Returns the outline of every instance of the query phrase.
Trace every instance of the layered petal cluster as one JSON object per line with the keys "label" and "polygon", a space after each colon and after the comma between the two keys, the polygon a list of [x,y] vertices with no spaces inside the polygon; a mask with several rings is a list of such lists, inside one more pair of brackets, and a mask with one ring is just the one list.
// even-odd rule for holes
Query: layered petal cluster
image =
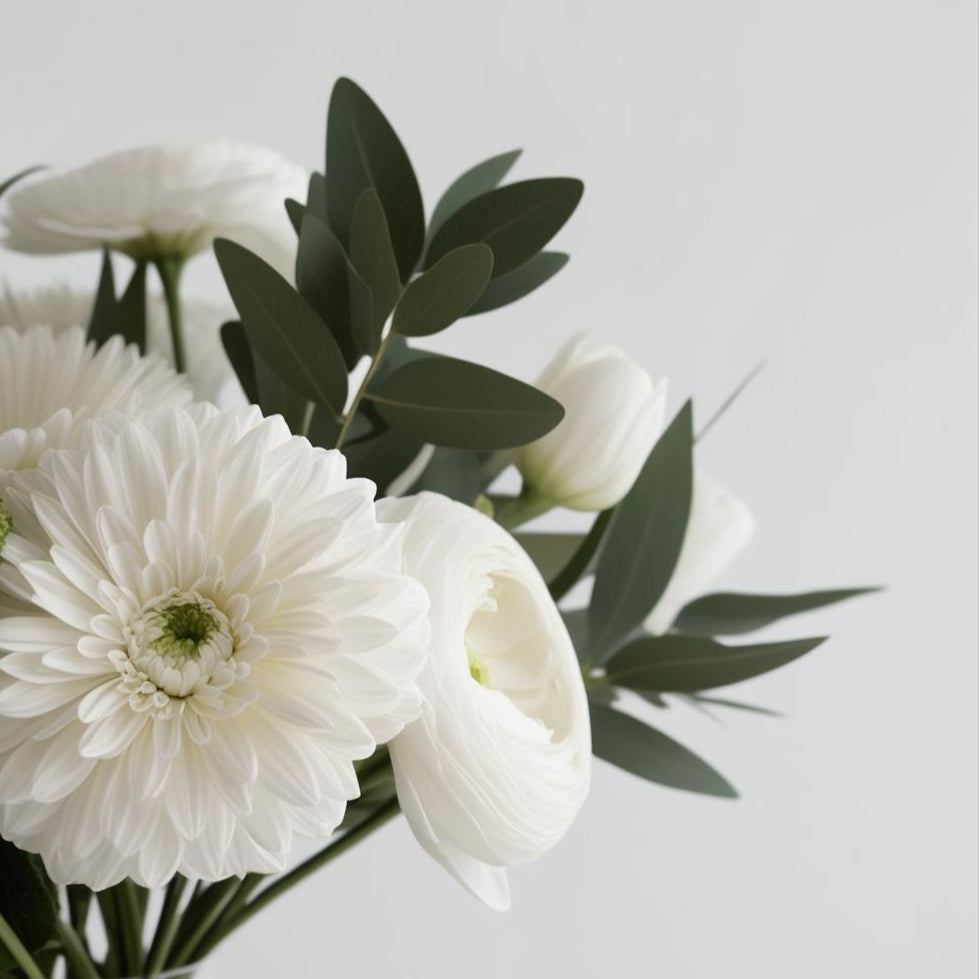
{"label": "layered petal cluster", "polygon": [[406,522],[405,567],[429,591],[431,634],[429,663],[420,681],[424,700],[422,717],[396,737],[390,747],[400,804],[418,841],[457,879],[492,908],[503,910],[511,903],[505,867],[532,860],[557,843],[569,827],[587,794],[590,778],[590,726],[586,694],[570,637],[537,569],[513,538],[494,522],[467,506],[428,493],[379,503],[381,519]]}
{"label": "layered petal cluster", "polygon": [[645,629],[656,636],[667,632],[677,615],[687,603],[702,595],[714,579],[721,574],[749,542],[754,534],[755,520],[745,503],[731,494],[706,473],[698,469],[694,477],[690,516],[681,552],[670,582],[656,606],[645,622]]}
{"label": "layered petal cluster", "polygon": [[561,423],[544,437],[522,448],[517,461],[527,488],[537,496],[572,509],[596,512],[616,505],[630,489],[663,429],[667,387],[665,379],[654,384],[648,373],[616,347],[593,348],[581,334],[564,345],[537,381],[537,386],[563,404],[566,413]]}
{"label": "layered petal cluster", "polygon": [[[220,337],[220,326],[237,316],[232,305],[191,298],[182,301],[184,345],[187,353],[187,378],[196,399],[210,401],[224,408],[244,407],[245,399],[224,350]],[[22,332],[31,326],[47,325],[58,334],[72,327],[88,327],[95,302],[92,293],[63,283],[28,289],[16,289],[5,284],[0,287],[0,326],[11,326]],[[172,343],[166,307],[162,295],[149,296],[147,307],[147,348],[149,353],[158,355],[169,363],[173,362]]]}
{"label": "layered petal cluster", "polygon": [[347,479],[344,457],[291,435],[281,418],[264,419],[256,408],[228,414],[208,405],[162,411],[126,424],[91,423],[84,449],[45,453],[37,469],[14,476],[7,499],[14,520],[0,573],[0,589],[34,605],[31,613],[0,619],[0,765],[0,834],[26,850],[40,852],[54,880],[104,888],[127,876],[143,886],[160,886],[176,872],[208,880],[283,869],[295,834],[327,837],[359,791],[353,765],[417,717],[421,706],[415,679],[425,662],[428,600],[420,585],[403,574],[400,530],[377,522],[371,482]]}
{"label": "layered petal cluster", "polygon": [[0,493],[10,471],[34,467],[46,448],[62,448],[73,444],[86,420],[109,413],[137,416],[143,410],[188,404],[192,397],[189,385],[160,358],[153,356],[141,357],[136,346],[127,346],[116,336],[97,350],[86,342],[85,330],[77,326],[56,330],[48,326],[32,326],[22,330],[0,324]]}
{"label": "layered petal cluster", "polygon": [[283,207],[285,197],[304,199],[308,174],[276,153],[259,147],[216,141],[195,144],[141,147],[104,156],[76,169],[58,173],[44,172],[15,186],[6,196],[3,213],[4,243],[14,250],[39,254],[62,253],[110,246],[140,260],[165,256],[189,257],[209,247],[215,236],[229,237],[254,251],[276,266],[290,268],[295,239]]}

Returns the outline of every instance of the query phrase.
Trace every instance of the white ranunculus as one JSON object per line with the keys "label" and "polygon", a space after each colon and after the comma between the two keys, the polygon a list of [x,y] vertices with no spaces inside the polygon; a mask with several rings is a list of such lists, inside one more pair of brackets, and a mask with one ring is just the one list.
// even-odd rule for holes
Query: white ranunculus
{"label": "white ranunculus", "polygon": [[45,453],[36,470],[14,475],[7,501],[14,521],[0,572],[0,588],[33,605],[29,613],[0,621],[0,835],[27,850],[40,853],[54,880],[101,889],[128,876],[141,885],[159,887],[177,873],[208,880],[283,869],[295,835],[330,836],[359,790],[353,765],[418,717],[421,699],[415,679],[425,662],[428,602],[423,587],[403,573],[400,531],[377,522],[371,482],[346,478],[345,457],[291,436],[281,417],[263,419],[257,407],[231,413],[201,404],[119,424],[97,421],[87,427],[88,448]]}
{"label": "white ranunculus", "polygon": [[586,693],[572,643],[544,582],[525,552],[504,529],[472,509],[432,493],[399,500],[383,500],[377,507],[382,520],[405,521],[405,570],[424,585],[430,597],[431,639],[429,661],[420,681],[424,703],[422,717],[397,736],[390,746],[400,804],[419,843],[467,888],[496,910],[507,909],[510,899],[505,867],[532,860],[559,841],[572,822],[587,793],[590,777],[590,727]]}
{"label": "white ranunculus", "polygon": [[151,409],[188,404],[193,397],[185,378],[178,375],[160,357],[140,356],[136,346],[126,346],[120,337],[114,337],[98,350],[86,342],[85,331],[77,326],[59,330],[39,325],[22,329],[0,324],[0,492],[10,471],[34,467],[45,449],[72,446],[86,420],[111,413],[134,416]]}
{"label": "white ranunculus", "polygon": [[702,595],[713,580],[723,572],[750,540],[755,530],[755,521],[748,507],[699,469],[695,474],[689,522],[677,565],[667,588],[645,623],[646,630],[657,635],[667,632],[680,610],[689,602]]}
{"label": "white ranunculus", "polygon": [[566,416],[553,431],[522,449],[517,461],[528,491],[553,503],[578,510],[601,511],[618,503],[631,488],[663,428],[667,385],[664,379],[655,384],[647,373],[617,347],[590,348],[584,336],[571,338],[538,379],[537,386],[564,405]]}
{"label": "white ranunculus", "polygon": [[[231,305],[191,298],[182,300],[184,346],[187,357],[187,377],[195,397],[229,409],[244,407],[246,400],[223,348],[220,333],[221,324],[238,317]],[[22,331],[34,325],[50,326],[57,334],[70,327],[88,327],[95,301],[93,293],[62,283],[28,289],[16,289],[0,283],[0,326],[10,326]],[[172,343],[166,306],[162,295],[149,296],[147,307],[147,347],[150,354],[157,354],[172,363]]]}
{"label": "white ranunculus", "polygon": [[12,249],[38,255],[95,249],[107,245],[141,260],[167,256],[189,257],[209,247],[215,237],[227,237],[251,249],[291,277],[296,239],[284,209],[284,198],[305,199],[308,172],[265,148],[217,141],[193,144],[143,147],[106,155],[78,168],[59,173],[42,172],[16,185],[3,199],[4,243]]}

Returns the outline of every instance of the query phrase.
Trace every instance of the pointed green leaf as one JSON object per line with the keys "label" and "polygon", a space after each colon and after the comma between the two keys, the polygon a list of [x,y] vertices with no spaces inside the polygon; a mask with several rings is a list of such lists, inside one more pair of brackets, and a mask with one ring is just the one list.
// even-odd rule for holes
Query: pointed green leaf
{"label": "pointed green leaf", "polygon": [[493,252],[487,245],[476,244],[461,247],[447,254],[426,272],[409,284],[396,307],[392,325],[393,331],[408,337],[428,336],[442,331],[465,315],[482,293],[491,276],[493,264]]}
{"label": "pointed green leaf", "polygon": [[110,249],[106,247],[102,251],[101,271],[95,300],[87,331],[87,338],[99,348],[116,332],[116,309],[117,303],[115,291],[114,273]]}
{"label": "pointed green leaf", "polygon": [[27,168],[17,173],[0,183],[0,198],[17,183],[26,177],[40,170],[44,169],[43,165],[37,165]]}
{"label": "pointed green leaf", "polygon": [[498,277],[517,269],[540,251],[563,226],[576,208],[583,192],[583,183],[572,178],[545,178],[516,183],[492,190],[468,202],[449,218],[434,235],[426,257],[426,265],[430,267],[447,253],[465,244],[482,243],[492,248],[494,255],[494,276]]}
{"label": "pointed green leaf", "polygon": [[341,352],[329,330],[306,300],[268,264],[246,249],[227,239],[217,239],[214,244],[215,253],[231,295],[240,315],[251,349],[292,387],[308,399],[329,407],[339,414],[345,404],[347,393],[347,373]]}
{"label": "pointed green leaf", "polygon": [[300,234],[302,222],[306,212],[305,206],[299,202],[291,198],[285,199],[285,210],[292,226],[297,235]]}
{"label": "pointed green leaf", "polygon": [[569,558],[564,566],[557,571],[549,582],[549,589],[555,602],[559,602],[592,567],[615,510],[609,509],[597,515],[587,535],[581,540],[581,544]]}
{"label": "pointed green leaf", "polygon": [[429,239],[449,216],[471,200],[497,187],[506,176],[523,151],[518,149],[495,156],[480,163],[466,171],[455,180],[444,193],[434,208],[429,225]]}
{"label": "pointed green leaf", "polygon": [[644,779],[666,786],[696,793],[720,797],[737,798],[737,791],[722,775],[688,749],[659,731],[626,714],[605,705],[591,703],[590,708],[592,726],[593,752],[596,756]]}
{"label": "pointed green leaf", "polygon": [[326,325],[341,350],[346,367],[350,369],[359,361],[361,352],[355,339],[350,315],[349,263],[342,246],[323,221],[310,212],[306,212],[301,223],[296,265],[296,281],[298,290]]}
{"label": "pointed green leaf", "polygon": [[588,633],[587,608],[570,610],[562,610],[561,614],[574,646],[579,659],[583,664],[586,659],[588,648]]}
{"label": "pointed green leaf", "polygon": [[362,350],[370,355],[377,351],[385,323],[400,295],[401,287],[398,266],[383,207],[375,191],[369,188],[361,195],[354,212],[350,234],[349,256],[351,264],[371,292],[372,330],[364,338],[367,344]]}
{"label": "pointed green leaf", "polygon": [[340,78],[334,87],[328,112],[326,155],[326,201],[331,225],[342,243],[349,248],[355,208],[363,192],[370,187],[375,191],[385,214],[402,281],[407,281],[421,256],[425,233],[424,209],[418,182],[404,147],[382,112],[366,93],[350,79]]}
{"label": "pointed green leaf", "polygon": [[483,293],[465,315],[470,316],[491,311],[520,300],[548,281],[566,265],[569,260],[568,254],[555,252],[540,252],[513,271],[491,280]]}
{"label": "pointed green leaf", "polygon": [[259,404],[259,396],[253,356],[242,325],[238,320],[222,324],[221,331],[222,344],[246,397],[251,404]]}
{"label": "pointed green leaf", "polygon": [[481,454],[470,450],[439,447],[434,452],[424,471],[418,479],[408,490],[406,495],[412,495],[425,491],[432,491],[467,504],[472,504],[485,487],[487,481],[483,466],[483,458]]}
{"label": "pointed green leaf", "polygon": [[453,447],[477,449],[495,449],[515,447],[540,438],[559,423],[564,413],[560,404],[536,388],[480,365],[445,357],[411,361],[393,373],[378,391],[367,396],[390,425],[425,442]]}
{"label": "pointed green leaf", "polygon": [[781,667],[804,655],[825,641],[825,637],[740,646],[727,646],[708,638],[672,634],[656,637],[648,636],[633,640],[607,662],[607,675],[610,682],[629,689],[665,692],[694,692],[735,684]]}
{"label": "pointed green leaf", "polygon": [[389,429],[371,439],[352,445],[344,445],[344,452],[348,461],[348,475],[352,477],[363,477],[372,480],[377,486],[380,494],[386,490],[389,484],[411,464],[423,447],[423,443],[414,437],[396,429]]}
{"label": "pointed green leaf", "polygon": [[142,354],[146,352],[147,311],[146,290],[147,265],[140,261],[135,267],[132,277],[116,307],[116,332],[121,335],[127,344],[136,344]]}
{"label": "pointed green leaf", "polygon": [[692,406],[688,401],[654,447],[631,490],[616,508],[598,563],[589,614],[589,632],[594,664],[601,665],[627,635],[638,627],[660,599],[671,578],[681,550],[689,517],[692,491]]}
{"label": "pointed green leaf", "polygon": [[0,837],[0,913],[29,952],[36,953],[49,944],[57,941],[57,892],[46,871],[40,857],[21,850]]}
{"label": "pointed green leaf", "polygon": [[783,618],[823,607],[880,590],[874,586],[783,595],[720,593],[705,596],[690,603],[682,609],[673,625],[679,632],[691,635],[707,636],[744,634],[764,627]]}
{"label": "pointed green leaf", "polygon": [[307,399],[297,392],[267,364],[261,356],[253,355],[255,376],[258,392],[258,402],[265,416],[282,415],[293,434],[302,434],[305,425],[309,403]]}

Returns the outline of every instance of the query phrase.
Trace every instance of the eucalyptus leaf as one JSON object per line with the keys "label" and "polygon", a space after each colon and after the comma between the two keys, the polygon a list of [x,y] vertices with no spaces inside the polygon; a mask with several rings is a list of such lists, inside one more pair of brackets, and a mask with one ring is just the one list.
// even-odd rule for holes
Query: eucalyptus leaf
{"label": "eucalyptus leaf", "polygon": [[261,356],[253,355],[254,370],[258,392],[258,402],[265,416],[282,415],[293,434],[303,434],[305,426],[309,401],[304,396],[297,392],[269,366]]}
{"label": "eucalyptus leaf", "polygon": [[139,261],[135,266],[131,279],[116,306],[116,332],[121,335],[126,344],[136,344],[142,354],[146,352],[147,316],[147,268],[145,263]]}
{"label": "eucalyptus leaf", "polygon": [[348,371],[359,361],[361,353],[355,338],[350,309],[350,269],[347,255],[337,239],[324,222],[314,214],[307,211],[302,218],[296,261],[296,282],[298,290],[326,325],[339,347]]}
{"label": "eucalyptus leaf", "polygon": [[434,209],[429,224],[429,238],[444,223],[447,218],[471,200],[497,187],[506,176],[522,153],[522,149],[517,149],[490,158],[467,170],[455,180],[443,194]]}
{"label": "eucalyptus leaf", "polygon": [[336,82],[331,96],[327,125],[326,164],[326,202],[331,225],[344,246],[350,245],[355,210],[363,192],[370,188],[375,191],[385,214],[402,282],[409,278],[421,255],[425,234],[424,210],[418,182],[404,147],[382,112],[368,95],[349,78],[341,78]]}
{"label": "eucalyptus leaf", "polygon": [[87,338],[99,348],[116,332],[116,313],[117,303],[112,259],[110,249],[103,247],[100,276],[95,299],[87,330]]}
{"label": "eucalyptus leaf", "polygon": [[685,634],[702,636],[737,635],[755,631],[786,617],[820,608],[855,597],[879,591],[875,586],[782,595],[721,593],[704,596],[688,604],[682,609],[673,625],[676,630]]}
{"label": "eucalyptus leaf", "polygon": [[737,798],[737,791],[722,775],[691,751],[661,732],[624,713],[606,705],[590,703],[592,729],[593,753],[598,757],[645,779],[662,785],[695,793],[728,798]]}
{"label": "eucalyptus leaf", "polygon": [[485,488],[487,480],[482,454],[470,450],[438,447],[434,452],[426,467],[415,483],[407,490],[410,495],[425,491],[436,492],[455,500],[471,505]]}
{"label": "eucalyptus leaf", "polygon": [[330,409],[320,405],[314,405],[306,435],[312,445],[324,448],[333,448],[336,444],[339,435],[340,425],[338,420]]}
{"label": "eucalyptus leaf", "polygon": [[344,451],[348,461],[348,475],[370,479],[376,484],[380,493],[384,492],[392,481],[408,467],[423,448],[423,442],[411,435],[391,427],[371,439],[354,444],[345,444]]}
{"label": "eucalyptus leaf", "polygon": [[361,347],[364,353],[373,354],[378,349],[384,325],[401,293],[399,269],[383,207],[376,192],[371,187],[362,193],[355,208],[350,231],[349,254],[351,264],[371,292],[371,332],[365,337],[366,345]]}
{"label": "eucalyptus leaf", "polygon": [[574,646],[579,659],[583,664],[586,660],[588,649],[588,612],[587,608],[570,610],[562,610],[561,614]]}
{"label": "eucalyptus leaf", "polygon": [[540,251],[568,220],[580,201],[584,185],[574,178],[544,178],[516,183],[492,190],[470,201],[449,217],[434,235],[426,257],[426,265],[430,267],[447,253],[465,244],[482,243],[491,247],[494,254],[494,276],[498,277],[517,269]]}
{"label": "eucalyptus leaf", "polygon": [[58,941],[56,924],[58,915],[57,891],[47,874],[40,857],[22,850],[0,837],[0,913],[29,952],[36,953]]}
{"label": "eucalyptus leaf", "polygon": [[307,212],[315,216],[327,225],[331,224],[327,203],[327,187],[325,175],[314,171],[309,177],[306,207]]}
{"label": "eucalyptus leaf", "polygon": [[259,395],[253,356],[245,334],[243,325],[238,321],[230,321],[221,327],[222,344],[242,388],[249,402],[253,404],[259,404]]}
{"label": "eucalyptus leaf", "polygon": [[330,407],[338,414],[343,408],[347,394],[347,373],[342,353],[329,330],[309,303],[277,272],[260,258],[239,245],[226,239],[217,239],[214,244],[215,253],[253,351],[264,359],[272,369],[292,387],[308,399]]}
{"label": "eucalyptus leaf", "polygon": [[306,213],[306,207],[295,199],[287,198],[284,203],[286,212],[292,226],[297,235],[301,233],[301,227],[303,219]]}
{"label": "eucalyptus leaf", "polygon": [[492,279],[482,294],[465,315],[470,316],[491,311],[520,300],[548,281],[564,267],[570,259],[565,253],[543,251],[539,253],[517,268],[506,274]]}
{"label": "eucalyptus leaf", "polygon": [[656,637],[650,636],[634,639],[608,661],[606,671],[609,682],[629,689],[663,692],[695,692],[735,684],[781,667],[808,653],[825,641],[825,637],[739,646],[727,646],[709,638],[670,634]]}
{"label": "eucalyptus leaf", "polygon": [[549,583],[549,589],[555,602],[560,601],[589,571],[593,566],[614,512],[612,508],[597,515],[587,535],[582,538],[579,546],[574,553],[570,555],[564,566],[556,571]]}
{"label": "eucalyptus leaf", "polygon": [[593,664],[603,664],[623,639],[636,629],[655,606],[668,585],[680,554],[690,513],[692,490],[692,404],[688,401],[654,447],[631,490],[615,509],[596,568],[595,583],[589,610],[589,631]]}
{"label": "eucalyptus leaf", "polygon": [[0,198],[17,183],[28,176],[43,169],[44,165],[36,165],[27,168],[17,173],[0,183]]}
{"label": "eucalyptus leaf", "polygon": [[395,310],[392,325],[394,331],[404,336],[414,337],[433,335],[447,328],[467,313],[479,298],[490,279],[493,266],[493,252],[488,246],[480,244],[463,246],[447,254],[428,270],[408,285]]}
{"label": "eucalyptus leaf", "polygon": [[389,424],[424,442],[452,447],[476,449],[496,449],[516,447],[540,438],[560,422],[565,412],[559,403],[536,388],[480,365],[447,357],[410,361],[394,372],[377,392],[365,395]]}

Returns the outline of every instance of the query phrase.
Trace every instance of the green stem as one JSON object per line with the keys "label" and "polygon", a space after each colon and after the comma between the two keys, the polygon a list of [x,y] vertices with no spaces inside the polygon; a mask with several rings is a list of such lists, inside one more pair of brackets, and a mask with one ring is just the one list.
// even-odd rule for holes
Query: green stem
{"label": "green stem", "polygon": [[154,261],[163,289],[171,335],[175,369],[181,373],[186,372],[186,360],[183,333],[182,309],[179,296],[179,285],[183,264],[183,258],[166,257]]}
{"label": "green stem", "polygon": [[120,938],[118,918],[116,904],[111,890],[104,890],[97,893],[96,897],[102,917],[108,944],[107,954],[103,966],[104,976],[111,977],[120,975],[121,959]]}
{"label": "green stem", "polygon": [[74,927],[58,918],[56,925],[64,954],[73,976],[77,979],[100,979],[98,971],[93,963],[86,944]]}
{"label": "green stem", "polygon": [[178,912],[180,901],[188,883],[187,879],[178,875],[168,885],[158,921],[155,935],[146,961],[145,972],[148,979],[157,979],[171,950],[180,922]]}
{"label": "green stem", "polygon": [[4,917],[0,913],[0,943],[8,952],[28,979],[45,979],[44,975],[31,955]]}
{"label": "green stem", "polygon": [[357,391],[346,414],[344,415],[334,448],[340,449],[346,440],[350,426],[353,421],[362,399],[382,360],[390,341],[395,334],[391,331],[381,342],[368,370]]}
{"label": "green stem", "polygon": [[205,958],[224,936],[228,927],[235,919],[253,893],[267,879],[267,875],[256,873],[250,873],[240,881],[234,894],[209,932],[194,951],[199,961]]}
{"label": "green stem", "polygon": [[332,860],[341,855],[371,833],[385,824],[399,812],[398,798],[393,797],[358,825],[334,843],[327,846],[274,882],[241,910],[227,925],[219,935],[210,936],[199,951],[202,955],[211,950],[215,945],[240,927],[286,891],[298,884]]}
{"label": "green stem", "polygon": [[136,975],[141,967],[143,959],[142,924],[142,916],[139,897],[134,883],[127,878],[114,888],[118,910],[124,966],[127,975]]}
{"label": "green stem", "polygon": [[238,878],[230,878],[211,887],[205,893],[199,918],[166,963],[169,970],[179,968],[197,960],[198,947],[219,919],[225,907],[239,885]]}
{"label": "green stem", "polygon": [[494,515],[497,522],[508,530],[512,530],[547,512],[553,508],[553,503],[546,498],[538,496],[534,493],[526,491],[519,496],[501,501],[494,499]]}

